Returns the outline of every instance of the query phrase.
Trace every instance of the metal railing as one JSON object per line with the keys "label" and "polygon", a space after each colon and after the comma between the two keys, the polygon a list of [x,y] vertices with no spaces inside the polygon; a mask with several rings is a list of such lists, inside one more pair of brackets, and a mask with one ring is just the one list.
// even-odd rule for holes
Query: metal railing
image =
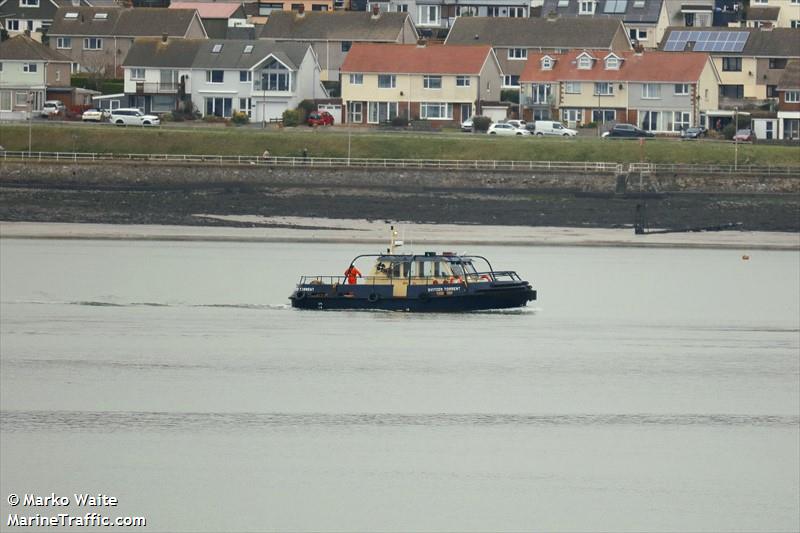
{"label": "metal railing", "polygon": [[583,174],[621,174],[625,173],[652,174],[674,173],[685,174],[731,174],[800,177],[800,166],[686,164],[635,163],[547,161],[479,160],[363,158],[329,157],[268,157],[248,155],[143,154],[123,154],[82,152],[0,151],[0,159],[7,161],[108,162],[129,162],[133,161],[159,163],[200,164],[223,166],[249,165],[285,167],[334,168],[362,168],[499,171],[516,172],[575,172]]}

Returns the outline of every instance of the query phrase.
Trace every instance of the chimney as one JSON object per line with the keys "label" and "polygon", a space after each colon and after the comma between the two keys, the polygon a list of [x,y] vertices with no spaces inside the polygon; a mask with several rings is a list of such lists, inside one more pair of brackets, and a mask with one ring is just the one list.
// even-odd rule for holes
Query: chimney
{"label": "chimney", "polygon": [[634,44],[633,48],[634,48],[635,55],[639,56],[643,55],[644,51],[644,46],[640,43],[638,41]]}
{"label": "chimney", "polygon": [[168,35],[165,31],[165,33],[162,33],[161,39],[162,43],[166,43],[168,40]]}
{"label": "chimney", "polygon": [[372,13],[371,17],[372,19],[376,19],[380,17],[380,6],[377,4],[373,4],[372,7]]}

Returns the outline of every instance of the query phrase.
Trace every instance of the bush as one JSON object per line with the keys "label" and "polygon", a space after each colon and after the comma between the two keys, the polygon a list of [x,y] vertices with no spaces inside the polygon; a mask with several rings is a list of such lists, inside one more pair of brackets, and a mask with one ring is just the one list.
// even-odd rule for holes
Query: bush
{"label": "bush", "polygon": [[486,132],[493,121],[489,117],[481,116],[477,116],[473,118],[473,130],[477,132]]}
{"label": "bush", "polygon": [[300,124],[302,111],[297,109],[288,109],[282,113],[283,126],[296,126]]}
{"label": "bush", "polygon": [[302,114],[299,122],[305,122],[311,112],[316,111],[317,105],[311,100],[304,100],[299,103],[297,110],[298,109]]}
{"label": "bush", "polygon": [[404,115],[396,115],[391,121],[391,125],[395,127],[407,127],[409,122],[408,121],[407,117]]}
{"label": "bush", "polygon": [[238,125],[244,125],[248,124],[250,120],[248,114],[242,111],[238,111],[233,113],[231,120],[233,124]]}
{"label": "bush", "polygon": [[735,134],[737,129],[735,125],[731,122],[723,128],[722,132],[722,136],[726,139],[731,140]]}

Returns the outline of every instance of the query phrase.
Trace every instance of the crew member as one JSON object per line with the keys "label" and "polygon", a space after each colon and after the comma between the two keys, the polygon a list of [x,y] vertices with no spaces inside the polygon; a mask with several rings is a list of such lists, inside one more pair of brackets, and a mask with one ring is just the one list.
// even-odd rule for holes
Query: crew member
{"label": "crew member", "polygon": [[356,268],[354,264],[351,264],[348,268],[344,273],[347,279],[347,284],[357,284],[357,277],[362,277],[361,272]]}

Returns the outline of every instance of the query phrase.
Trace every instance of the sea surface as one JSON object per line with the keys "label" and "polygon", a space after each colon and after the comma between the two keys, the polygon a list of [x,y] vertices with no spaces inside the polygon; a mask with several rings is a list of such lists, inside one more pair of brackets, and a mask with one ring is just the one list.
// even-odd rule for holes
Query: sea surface
{"label": "sea surface", "polygon": [[300,274],[340,274],[356,254],[378,252],[377,246],[343,245],[95,241],[2,239],[0,249],[0,529],[5,529],[9,514],[85,514],[86,508],[9,506],[8,495],[99,493],[118,498],[119,506],[99,509],[106,516],[145,516],[148,531],[799,531],[800,515],[800,253],[733,250],[471,246],[468,252],[489,256],[496,269],[515,269],[538,289],[540,300],[519,311],[430,315],[378,312],[304,312],[291,309],[287,298]]}

